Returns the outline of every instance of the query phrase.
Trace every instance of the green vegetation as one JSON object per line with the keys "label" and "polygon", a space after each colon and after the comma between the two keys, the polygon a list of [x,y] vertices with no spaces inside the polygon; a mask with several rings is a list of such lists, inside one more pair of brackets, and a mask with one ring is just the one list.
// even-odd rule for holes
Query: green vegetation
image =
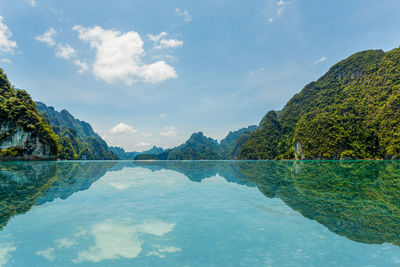
{"label": "green vegetation", "polygon": [[290,207],[309,219],[314,220],[323,225],[333,232],[354,241],[371,244],[391,243],[400,246],[399,226],[400,222],[400,167],[400,161],[329,161],[210,161],[196,162],[174,161],[158,161],[154,162],[144,161],[135,162],[135,165],[152,170],[168,169],[182,173],[195,183],[218,174],[228,181],[249,186],[257,186],[261,193],[270,198],[279,197]]}
{"label": "green vegetation", "polygon": [[225,138],[221,140],[220,145],[222,149],[221,159],[237,159],[238,153],[240,151],[241,147],[244,142],[243,141],[246,136],[249,136],[251,132],[255,131],[258,127],[255,125],[253,125],[246,128],[243,128],[233,132],[231,130]]}
{"label": "green vegetation", "polygon": [[166,150],[156,154],[147,153],[143,153],[135,157],[135,160],[225,160],[236,159],[241,146],[244,142],[242,136],[248,136],[253,131],[257,129],[257,126],[250,126],[247,128],[243,128],[237,131],[231,132],[219,143],[214,139],[204,136],[202,132],[192,134],[190,138],[183,144],[175,148]]}
{"label": "green vegetation", "polygon": [[36,105],[42,116],[52,127],[54,131],[59,137],[59,159],[66,160],[114,160],[119,158],[112,152],[111,152],[106,143],[99,135],[94,132],[91,126],[87,123],[74,118],[68,111],[64,110],[60,112],[55,111],[53,107],[47,107],[44,103],[37,102]]}
{"label": "green vegetation", "polygon": [[327,73],[315,82],[310,83],[299,93],[294,96],[279,113],[272,111],[268,112],[257,131],[253,132],[248,140],[243,146],[239,155],[239,159],[291,159],[295,158],[316,159],[400,159],[400,47],[386,53],[380,50],[371,50],[357,53],[333,66]]}
{"label": "green vegetation", "polygon": [[200,131],[199,133],[195,133],[183,144],[175,148],[166,150],[158,154],[145,154],[139,155],[134,158],[137,160],[148,160],[152,159],[157,160],[201,160],[205,159],[216,160],[220,159],[220,155],[221,149],[217,141],[211,138],[207,138]]}
{"label": "green vegetation", "polygon": [[241,161],[236,164],[244,176],[251,182],[255,183],[261,192],[268,197],[279,197],[289,206],[293,209],[300,212],[304,217],[315,220],[327,227],[330,231],[355,241],[372,244],[391,243],[400,246],[400,238],[398,230],[400,223],[400,197],[398,193],[400,189],[400,163],[396,161],[301,161],[297,162],[289,161],[264,161],[252,162]]}
{"label": "green vegetation", "polygon": [[[0,144],[8,144],[2,145],[3,149],[0,149],[0,158],[7,159],[28,157],[49,158],[55,158],[58,152],[57,137],[50,126],[45,122],[38,112],[35,105],[27,91],[15,89],[8,80],[2,69],[0,69]],[[15,141],[13,137],[18,134],[20,135],[26,133],[26,140]],[[37,140],[42,143],[38,144]]]}
{"label": "green vegetation", "polygon": [[66,199],[74,193],[79,191],[88,189],[91,184],[103,176],[111,168],[117,163],[113,162],[93,162],[89,164],[85,163],[55,163],[57,162],[42,163],[38,162],[32,163],[18,162],[20,163],[10,162],[2,163],[0,165],[0,231],[14,215],[26,213],[35,205],[40,205],[52,201],[57,198]]}

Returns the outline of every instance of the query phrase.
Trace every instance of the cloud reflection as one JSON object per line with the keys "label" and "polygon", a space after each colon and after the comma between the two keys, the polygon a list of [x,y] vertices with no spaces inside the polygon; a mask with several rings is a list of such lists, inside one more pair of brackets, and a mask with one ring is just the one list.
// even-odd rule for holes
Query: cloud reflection
{"label": "cloud reflection", "polygon": [[11,252],[14,252],[16,249],[17,248],[10,243],[6,243],[2,244],[0,242],[0,266],[4,266],[11,258]]}
{"label": "cloud reflection", "polygon": [[[175,225],[174,223],[167,223],[160,221],[151,221],[140,224],[133,225],[125,222],[115,222],[107,220],[94,225],[89,232],[94,238],[95,244],[89,247],[89,249],[78,253],[78,257],[73,262],[78,263],[88,261],[97,263],[103,260],[111,260],[121,258],[126,258],[131,259],[137,257],[142,250],[142,246],[145,242],[142,236],[148,234],[158,236],[162,236],[170,232],[174,229]],[[179,248],[174,248],[172,249],[162,250],[162,252],[174,252],[180,250]]]}

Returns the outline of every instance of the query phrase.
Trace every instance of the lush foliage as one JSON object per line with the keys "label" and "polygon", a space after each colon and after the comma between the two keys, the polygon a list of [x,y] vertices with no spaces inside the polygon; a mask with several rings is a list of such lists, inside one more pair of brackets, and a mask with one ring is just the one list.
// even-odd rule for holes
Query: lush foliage
{"label": "lush foliage", "polygon": [[289,161],[262,161],[254,162],[242,161],[237,163],[241,172],[250,181],[256,184],[262,193],[268,197],[279,197],[291,208],[300,212],[303,216],[316,221],[327,227],[330,231],[355,241],[366,243],[389,243],[400,245],[399,227],[400,223],[400,197],[398,193],[400,189],[400,163],[396,161],[301,161],[297,162]]}
{"label": "lush foliage", "polygon": [[179,146],[172,149],[165,150],[164,152],[157,154],[144,154],[136,156],[135,159],[140,160],[147,160],[151,159],[164,160],[196,160],[211,159],[215,160],[220,159],[220,155],[221,149],[217,141],[213,139],[205,137],[200,131],[199,133],[195,133],[183,144]]}
{"label": "lush foliage", "polygon": [[327,73],[315,82],[309,84],[289,101],[277,117],[273,111],[269,112],[263,120],[259,130],[255,131],[244,145],[239,155],[240,159],[274,159],[285,158],[290,159],[296,156],[311,159],[338,159],[353,158],[357,159],[390,158],[400,158],[400,48],[385,53],[380,50],[371,50],[357,53],[333,66]]}
{"label": "lush foliage", "polygon": [[223,139],[221,140],[220,145],[222,149],[222,153],[221,155],[222,159],[237,159],[238,153],[239,152],[243,143],[243,139],[258,128],[255,124],[246,128],[243,128],[236,131],[230,131],[227,136]]}
{"label": "lush foliage", "polygon": [[[12,137],[16,133],[17,129],[27,132],[32,133],[32,138],[38,137],[41,143],[50,145],[50,152],[56,157],[58,150],[57,141],[57,137],[51,128],[39,114],[37,109],[29,94],[26,91],[13,88],[7,78],[7,77],[0,68],[0,123],[4,130],[0,134],[0,142]],[[23,156],[30,153],[26,149],[19,147],[11,147],[0,151],[0,157],[10,157]]]}
{"label": "lush foliage", "polygon": [[102,140],[100,136],[94,132],[91,126],[87,123],[74,118],[68,111],[64,110],[60,112],[55,111],[53,107],[47,107],[44,103],[37,102],[36,104],[43,118],[51,125],[55,132],[59,137],[59,159],[66,160],[73,160],[77,159],[86,160],[108,160],[119,159],[116,155],[110,151],[104,140]]}
{"label": "lush foliage", "polygon": [[204,136],[202,132],[192,134],[190,138],[183,144],[177,147],[160,152],[156,154],[147,153],[143,153],[135,157],[136,160],[225,160],[236,159],[241,146],[244,142],[241,136],[248,136],[251,132],[256,130],[258,126],[250,126],[233,132],[229,132],[227,136],[219,143],[214,139]]}
{"label": "lush foliage", "polygon": [[400,216],[400,161],[329,161],[214,161],[192,162],[179,161],[135,162],[136,165],[154,170],[169,169],[182,173],[192,181],[198,182],[218,174],[229,182],[243,184],[247,186],[256,186],[265,196],[270,198],[279,197],[289,206],[304,216],[325,226],[332,232],[358,242],[379,244],[386,242],[400,246],[400,237],[399,232]]}
{"label": "lush foliage", "polygon": [[9,162],[0,164],[0,200],[0,230],[4,227],[11,218],[16,215],[25,213],[35,205],[39,205],[52,201],[57,198],[66,199],[74,193],[89,188],[91,184],[103,176],[111,168],[117,164],[114,162],[92,162],[91,164],[81,163],[42,163],[20,163]]}

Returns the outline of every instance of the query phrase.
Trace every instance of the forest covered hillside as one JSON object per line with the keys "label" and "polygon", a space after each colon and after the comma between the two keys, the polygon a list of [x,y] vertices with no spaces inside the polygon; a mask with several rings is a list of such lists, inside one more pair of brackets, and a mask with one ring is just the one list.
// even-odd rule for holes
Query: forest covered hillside
{"label": "forest covered hillside", "polygon": [[331,67],[328,72],[316,81],[306,85],[302,91],[294,96],[280,112],[269,111],[263,119],[259,129],[251,134],[248,140],[244,143],[239,155],[239,159],[292,159],[296,158],[307,159],[396,159],[400,158],[400,47],[385,53],[381,50],[370,50],[357,53]]}
{"label": "forest covered hillside", "polygon": [[96,133],[94,131],[89,123],[74,118],[67,110],[62,110],[61,112],[55,111],[54,107],[49,107],[40,102],[36,102],[37,109],[43,117],[52,127],[54,131],[59,137],[59,159],[66,160],[114,160],[118,158],[109,148],[105,141]]}
{"label": "forest covered hillside", "polygon": [[47,122],[40,116],[36,107],[29,94],[23,90],[16,89],[12,86],[3,70],[0,68],[0,160],[55,160],[58,152],[57,137]]}
{"label": "forest covered hillside", "polygon": [[156,154],[144,153],[135,157],[136,160],[227,160],[236,159],[241,146],[245,142],[241,141],[252,133],[251,132],[256,130],[258,126],[249,126],[249,127],[229,132],[227,136],[218,143],[218,141],[208,137],[204,136],[202,132],[193,133],[187,141],[183,144],[174,148],[166,150]]}

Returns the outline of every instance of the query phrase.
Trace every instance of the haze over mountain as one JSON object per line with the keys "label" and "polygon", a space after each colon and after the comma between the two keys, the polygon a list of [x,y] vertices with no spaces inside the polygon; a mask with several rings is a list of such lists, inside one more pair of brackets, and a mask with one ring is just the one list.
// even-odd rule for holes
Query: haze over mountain
{"label": "haze over mountain", "polygon": [[121,159],[124,160],[133,160],[137,155],[144,154],[156,154],[160,153],[164,151],[164,149],[159,147],[153,146],[151,149],[140,152],[126,152],[123,148],[119,147],[109,147],[110,151],[111,151]]}

